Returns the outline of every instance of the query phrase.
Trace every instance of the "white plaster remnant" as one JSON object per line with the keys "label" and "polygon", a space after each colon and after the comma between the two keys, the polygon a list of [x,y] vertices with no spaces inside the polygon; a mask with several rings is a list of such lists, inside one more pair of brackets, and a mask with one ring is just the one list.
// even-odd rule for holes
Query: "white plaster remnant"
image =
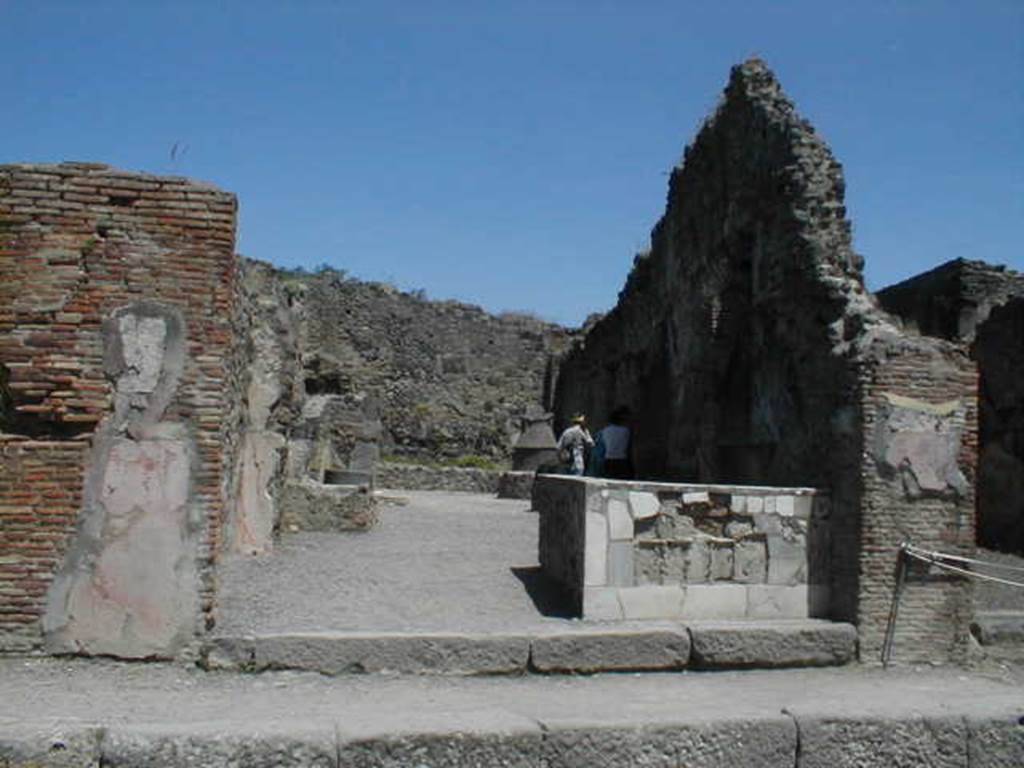
{"label": "white plaster remnant", "polygon": [[609,538],[614,541],[632,540],[634,531],[633,522],[627,502],[613,498],[607,501],[607,514],[609,530]]}
{"label": "white plaster remnant", "polygon": [[648,492],[643,492],[631,491],[629,494],[629,500],[630,510],[633,520],[643,520],[652,518],[656,516],[660,509],[660,502],[656,494]]}
{"label": "white plaster remnant", "polygon": [[587,511],[586,518],[584,572],[584,586],[604,586],[607,582],[607,556],[608,542],[607,523],[604,515]]}

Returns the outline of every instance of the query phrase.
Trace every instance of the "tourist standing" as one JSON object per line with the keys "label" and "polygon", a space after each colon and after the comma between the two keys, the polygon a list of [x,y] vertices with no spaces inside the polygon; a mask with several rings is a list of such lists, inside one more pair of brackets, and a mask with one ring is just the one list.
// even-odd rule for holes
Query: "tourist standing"
{"label": "tourist standing", "polygon": [[631,479],[633,475],[633,463],[631,459],[631,433],[627,424],[630,414],[628,407],[621,406],[615,409],[609,418],[610,423],[599,432],[598,439],[604,446],[604,467],[603,476],[612,479]]}
{"label": "tourist standing", "polygon": [[583,476],[585,468],[585,451],[594,446],[594,441],[585,426],[585,416],[580,414],[573,417],[571,426],[562,433],[558,441],[559,456],[567,455],[571,474]]}

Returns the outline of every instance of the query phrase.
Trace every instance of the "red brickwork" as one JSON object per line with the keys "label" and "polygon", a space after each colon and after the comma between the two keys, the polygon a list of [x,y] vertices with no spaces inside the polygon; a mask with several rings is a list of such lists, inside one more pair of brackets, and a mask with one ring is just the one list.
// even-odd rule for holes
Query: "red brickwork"
{"label": "red brickwork", "polygon": [[222,451],[226,418],[238,399],[232,370],[237,266],[234,251],[236,202],[233,195],[181,177],[162,177],[119,171],[99,164],[69,163],[57,165],[0,165],[0,363],[7,369],[9,398],[0,459],[0,597],[0,636],[35,634],[46,591],[66,545],[80,500],[82,480],[90,433],[112,407],[111,383],[104,372],[102,322],[114,309],[146,299],[179,308],[186,320],[185,369],[164,420],[188,423],[200,453],[193,500],[206,522],[201,562],[204,611],[212,609],[212,564],[224,515],[225,491],[233,457]]}
{"label": "red brickwork", "polygon": [[82,492],[83,464],[88,448],[87,440],[50,441],[0,440],[0,649],[34,645],[34,631],[42,611],[43,599],[55,569],[60,565],[76,520]]}
{"label": "red brickwork", "polygon": [[[884,362],[865,366],[862,408],[865,438],[861,532],[858,622],[862,659],[878,659],[893,594],[898,547],[904,541],[926,549],[968,556],[973,553],[975,530],[975,486],[978,455],[977,368],[963,350],[941,341],[918,345],[889,346]],[[880,470],[871,444],[886,394],[903,396],[932,404],[959,402],[964,405],[950,417],[950,426],[959,439],[958,466],[966,482],[962,491],[911,498],[898,487],[898,480],[887,478]],[[963,577],[915,563],[901,598],[896,628],[894,658],[942,660],[963,657],[967,647],[967,631],[971,618],[971,583]]]}

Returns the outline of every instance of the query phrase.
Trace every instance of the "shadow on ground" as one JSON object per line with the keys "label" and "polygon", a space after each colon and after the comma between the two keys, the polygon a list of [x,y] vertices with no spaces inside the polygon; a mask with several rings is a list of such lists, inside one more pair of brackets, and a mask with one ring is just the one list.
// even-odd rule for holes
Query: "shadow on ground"
{"label": "shadow on ground", "polygon": [[578,614],[572,611],[572,600],[568,591],[545,575],[540,566],[530,566],[528,567],[511,567],[511,571],[522,583],[528,595],[539,613],[545,617],[554,618],[579,618]]}

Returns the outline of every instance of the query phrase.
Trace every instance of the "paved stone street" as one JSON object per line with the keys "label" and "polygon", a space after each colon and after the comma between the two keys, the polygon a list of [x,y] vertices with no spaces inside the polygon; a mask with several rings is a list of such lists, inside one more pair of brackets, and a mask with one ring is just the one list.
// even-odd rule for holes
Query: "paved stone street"
{"label": "paved stone street", "polygon": [[482,678],[354,676],[331,678],[309,673],[280,672],[257,675],[217,674],[179,666],[50,660],[0,660],[0,765],[265,766],[275,765],[373,766],[609,766],[613,765],[704,766],[1016,766],[1024,757],[1024,696],[1019,685],[980,675],[937,669],[889,671],[857,669],[607,675],[571,677]]}

